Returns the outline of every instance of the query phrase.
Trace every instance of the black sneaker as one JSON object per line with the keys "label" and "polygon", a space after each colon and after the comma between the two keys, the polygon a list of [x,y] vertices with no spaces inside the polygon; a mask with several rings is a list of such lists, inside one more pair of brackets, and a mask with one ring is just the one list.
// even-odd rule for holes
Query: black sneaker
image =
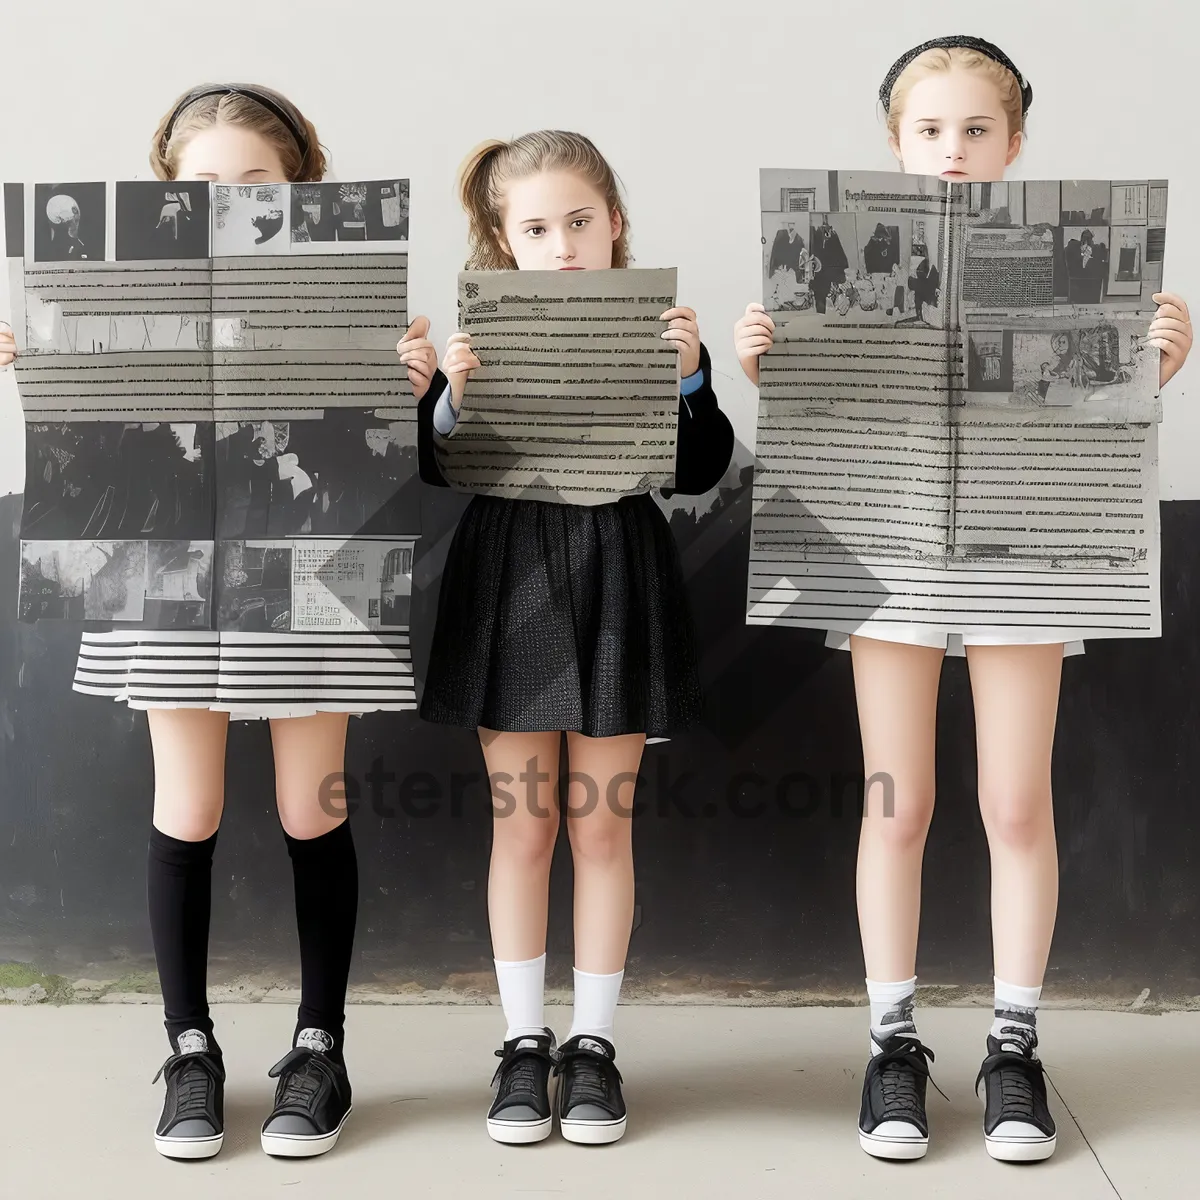
{"label": "black sneaker", "polygon": [[1006,1161],[1039,1161],[1051,1157],[1056,1145],[1056,1125],[1048,1109],[1047,1088],[1043,1066],[1036,1054],[1037,1033],[1025,1026],[1003,1026],[1001,1040],[989,1035],[987,1040],[988,1052],[976,1081],[977,1094],[981,1082],[986,1082],[984,1129],[986,1150],[995,1159]]}
{"label": "black sneaker", "polygon": [[871,1059],[865,1073],[859,1124],[860,1147],[875,1157],[893,1160],[910,1160],[924,1157],[928,1148],[928,1127],[926,1111],[926,1085],[930,1078],[929,1063],[935,1056],[914,1033],[895,1033],[880,1042],[872,1033],[872,1040],[881,1048]]}
{"label": "black sneaker", "polygon": [[188,1030],[177,1038],[178,1051],[168,1057],[154,1078],[165,1077],[166,1095],[161,1116],[155,1131],[155,1148],[165,1156],[178,1159],[200,1159],[217,1155],[223,1143],[223,1090],[225,1075],[222,1055],[210,1051],[207,1035],[198,1030]]}
{"label": "black sneaker", "polygon": [[566,1139],[576,1143],[603,1144],[618,1141],[626,1131],[627,1112],[621,1089],[621,1076],[615,1065],[615,1048],[605,1038],[584,1034],[569,1039],[559,1050],[554,1070],[556,1076],[561,1076],[556,1104],[561,1132]]}
{"label": "black sneaker", "polygon": [[487,1133],[496,1141],[508,1144],[527,1144],[542,1141],[551,1133],[552,1117],[549,1090],[555,1044],[553,1032],[546,1028],[541,1035],[527,1035],[507,1040],[496,1054],[502,1060],[491,1080],[496,1092],[487,1116]]}
{"label": "black sneaker", "polygon": [[345,1066],[329,1057],[327,1052],[333,1048],[333,1038],[323,1030],[305,1028],[297,1035],[295,1048],[270,1070],[269,1077],[278,1077],[274,1108],[262,1127],[261,1142],[263,1150],[270,1155],[286,1157],[304,1157],[320,1155],[332,1149],[352,1108],[351,1087]]}

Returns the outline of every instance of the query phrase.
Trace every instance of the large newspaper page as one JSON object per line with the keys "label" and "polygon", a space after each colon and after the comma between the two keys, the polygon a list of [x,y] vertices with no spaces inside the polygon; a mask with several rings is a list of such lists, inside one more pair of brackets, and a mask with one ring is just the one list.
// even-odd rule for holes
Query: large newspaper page
{"label": "large newspaper page", "polygon": [[1044,639],[1158,635],[1158,352],[1143,344],[1162,280],[1167,184],[1157,181],[1068,181],[954,185],[932,178],[876,173],[765,170],[761,174],[764,304],[776,324],[775,347],[762,359],[748,614],[750,623],[781,623],[853,633],[884,625],[920,625],[948,632],[985,630]]}
{"label": "large newspaper page", "polygon": [[419,533],[415,408],[394,348],[408,321],[409,182],[402,179],[343,183],[227,185],[199,181],[4,185],[4,234],[19,351],[16,376],[27,423],[27,480],[21,534],[20,618],[97,620],[147,628],[261,631],[407,629],[413,545]]}
{"label": "large newspaper page", "polygon": [[663,337],[663,314],[675,306],[675,269],[624,269],[593,271],[467,271],[459,279],[460,323],[481,363],[467,384],[459,418],[450,436],[438,443],[443,472],[455,488],[499,496],[586,505],[607,503],[673,482],[679,409],[679,355]]}

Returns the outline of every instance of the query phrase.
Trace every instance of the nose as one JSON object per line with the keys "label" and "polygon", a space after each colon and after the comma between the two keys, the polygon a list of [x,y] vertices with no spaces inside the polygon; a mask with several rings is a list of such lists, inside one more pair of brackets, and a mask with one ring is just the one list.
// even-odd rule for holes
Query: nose
{"label": "nose", "polygon": [[965,140],[960,133],[953,133],[946,138],[945,145],[946,158],[951,162],[961,162],[965,157]]}
{"label": "nose", "polygon": [[554,259],[568,265],[576,256],[574,245],[573,229],[561,226],[554,231]]}

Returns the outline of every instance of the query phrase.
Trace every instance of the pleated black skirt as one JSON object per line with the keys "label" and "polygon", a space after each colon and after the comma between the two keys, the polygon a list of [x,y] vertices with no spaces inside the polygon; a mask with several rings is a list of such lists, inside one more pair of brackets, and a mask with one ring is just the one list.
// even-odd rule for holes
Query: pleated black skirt
{"label": "pleated black skirt", "polygon": [[420,711],[421,718],[436,723],[509,732],[576,731],[595,738],[642,732],[651,737],[668,737],[699,720],[702,702],[694,632],[677,548],[665,517],[648,493],[597,507],[475,496],[464,513],[454,536],[442,578],[434,637]]}

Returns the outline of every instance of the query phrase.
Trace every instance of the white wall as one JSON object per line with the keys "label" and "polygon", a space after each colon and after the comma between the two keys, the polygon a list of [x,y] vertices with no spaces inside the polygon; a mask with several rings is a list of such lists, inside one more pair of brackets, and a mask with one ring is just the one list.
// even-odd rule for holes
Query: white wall
{"label": "white wall", "polygon": [[[413,188],[412,305],[431,316],[439,342],[453,330],[456,273],[465,255],[465,223],[452,194],[456,167],[475,142],[541,127],[576,128],[594,138],[627,185],[638,265],[680,267],[680,300],[695,307],[718,374],[718,390],[742,441],[753,445],[755,392],[743,380],[731,350],[731,324],[760,288],[758,171],[759,167],[886,168],[892,166],[874,96],[893,58],[916,42],[962,29],[1002,45],[1034,84],[1031,139],[1014,177],[1166,177],[1171,185],[1165,285],[1200,303],[1200,199],[1195,152],[1195,0],[1158,0],[1139,9],[1115,0],[1014,0],[953,6],[921,0],[845,0],[838,4],[752,4],[727,0],[256,0],[186,6],[147,0],[61,0],[45,5],[4,0],[0,20],[0,178],[15,180],[147,178],[146,146],[162,110],[187,86],[210,79],[260,81],[285,91],[314,121],[340,178],[409,175]],[[1191,394],[1200,375],[1200,352],[1164,395],[1163,497],[1200,499],[1200,413]],[[11,371],[0,373],[0,493],[20,490],[23,471],[20,413]]]}

